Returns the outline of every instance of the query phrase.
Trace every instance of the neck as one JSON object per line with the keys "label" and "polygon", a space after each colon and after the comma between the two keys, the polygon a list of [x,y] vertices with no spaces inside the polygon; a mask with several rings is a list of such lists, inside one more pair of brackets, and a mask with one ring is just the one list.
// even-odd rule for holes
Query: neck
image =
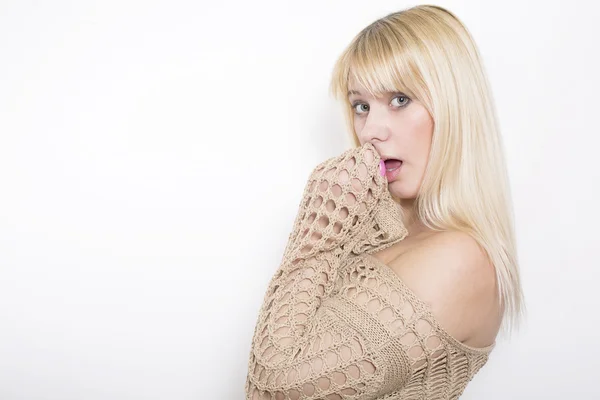
{"label": "neck", "polygon": [[403,211],[404,217],[404,224],[409,236],[413,236],[422,232],[426,230],[426,227],[418,219],[415,210],[415,199],[400,199],[396,201],[400,204]]}

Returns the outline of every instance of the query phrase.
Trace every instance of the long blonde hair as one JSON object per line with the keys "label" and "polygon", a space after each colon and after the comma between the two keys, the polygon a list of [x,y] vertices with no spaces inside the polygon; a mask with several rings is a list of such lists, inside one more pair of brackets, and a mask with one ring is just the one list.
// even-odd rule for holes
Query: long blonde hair
{"label": "long blonde hair", "polygon": [[504,312],[503,327],[508,334],[518,325],[525,309],[519,273],[511,196],[502,140],[490,87],[477,46],[463,23],[450,11],[436,5],[421,5],[390,14],[374,22],[357,34],[335,63],[330,89],[335,98],[343,101],[346,121],[355,147],[360,145],[354,129],[354,112],[347,98],[348,82],[352,77],[374,96],[389,92],[401,92],[423,104],[435,121],[429,160],[415,204],[417,218],[432,230],[456,230],[468,233],[482,246],[494,264],[499,292],[499,303]]}

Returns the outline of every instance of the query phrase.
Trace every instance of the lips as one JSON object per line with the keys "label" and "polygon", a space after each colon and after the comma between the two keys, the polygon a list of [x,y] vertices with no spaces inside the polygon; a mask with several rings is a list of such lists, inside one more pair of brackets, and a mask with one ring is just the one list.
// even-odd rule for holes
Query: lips
{"label": "lips", "polygon": [[384,173],[387,179],[387,182],[390,183],[396,180],[399,176],[402,170],[403,161],[401,160],[390,158],[382,158],[382,162],[381,166],[382,170],[382,174]]}

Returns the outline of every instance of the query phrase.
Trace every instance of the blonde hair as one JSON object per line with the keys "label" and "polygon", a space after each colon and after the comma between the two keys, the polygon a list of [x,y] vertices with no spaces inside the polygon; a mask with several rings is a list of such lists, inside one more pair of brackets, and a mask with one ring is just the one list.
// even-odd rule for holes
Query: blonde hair
{"label": "blonde hair", "polygon": [[429,160],[421,186],[415,202],[415,212],[420,221],[432,230],[456,230],[468,233],[482,246],[494,264],[499,292],[498,300],[504,314],[502,326],[508,334],[518,325],[525,309],[519,273],[509,181],[504,156],[504,150],[491,91],[477,46],[463,23],[450,11],[436,5],[421,5],[390,14],[370,24],[355,37],[336,62],[330,87],[331,93],[345,104],[345,118],[355,146],[360,145],[354,129],[354,111],[347,99],[348,84],[351,76],[374,96],[389,92],[401,92],[423,104],[433,118],[434,128]]}

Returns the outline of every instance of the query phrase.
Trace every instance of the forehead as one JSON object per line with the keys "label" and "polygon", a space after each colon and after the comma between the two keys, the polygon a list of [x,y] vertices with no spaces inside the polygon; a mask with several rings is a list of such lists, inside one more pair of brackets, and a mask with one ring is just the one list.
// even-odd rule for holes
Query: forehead
{"label": "forehead", "polygon": [[369,94],[367,88],[366,88],[359,83],[353,76],[351,76],[348,81],[348,91],[347,95],[349,96],[354,95],[367,95]]}
{"label": "forehead", "polygon": [[360,90],[364,88],[360,85],[360,83],[353,77],[355,76],[351,75],[348,80],[348,89]]}
{"label": "forehead", "polygon": [[354,95],[381,98],[397,91],[389,91],[385,90],[382,92],[378,91],[371,93],[368,88],[366,88],[357,82],[352,82],[348,81],[348,89],[347,96],[349,97]]}
{"label": "forehead", "polygon": [[368,86],[364,86],[351,74],[348,79],[347,85],[348,87],[348,96],[356,95],[369,96],[381,97],[388,94],[393,93],[396,89],[391,90],[381,83],[377,84],[373,84]]}

